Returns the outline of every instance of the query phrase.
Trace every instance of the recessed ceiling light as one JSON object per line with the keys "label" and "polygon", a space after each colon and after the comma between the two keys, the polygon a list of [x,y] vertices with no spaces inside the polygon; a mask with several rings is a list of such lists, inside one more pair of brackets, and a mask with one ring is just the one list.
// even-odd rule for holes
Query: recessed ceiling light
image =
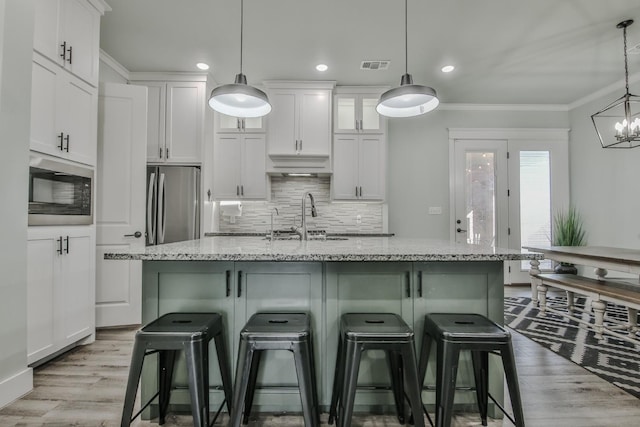
{"label": "recessed ceiling light", "polygon": [[196,64],[196,67],[201,70],[208,70],[210,68],[208,64],[201,62],[200,62]]}
{"label": "recessed ceiling light", "polygon": [[329,67],[325,64],[318,64],[316,67],[317,70],[323,72],[327,70],[328,68]]}
{"label": "recessed ceiling light", "polygon": [[445,73],[447,73],[452,72],[455,68],[456,67],[452,65],[448,65],[443,67],[442,67],[441,71]]}

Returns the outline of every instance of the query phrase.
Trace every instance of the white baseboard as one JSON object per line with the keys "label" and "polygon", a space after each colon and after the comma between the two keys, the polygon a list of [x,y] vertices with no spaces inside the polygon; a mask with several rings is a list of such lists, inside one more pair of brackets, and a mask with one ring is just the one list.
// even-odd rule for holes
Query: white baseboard
{"label": "white baseboard", "polygon": [[0,408],[4,407],[27,393],[33,389],[33,372],[32,368],[26,368],[26,369],[0,382]]}

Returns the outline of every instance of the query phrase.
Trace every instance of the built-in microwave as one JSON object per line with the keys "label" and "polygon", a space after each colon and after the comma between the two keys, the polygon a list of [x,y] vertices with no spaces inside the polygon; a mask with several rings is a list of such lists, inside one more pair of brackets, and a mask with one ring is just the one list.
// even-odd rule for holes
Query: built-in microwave
{"label": "built-in microwave", "polygon": [[81,225],[93,223],[93,206],[92,199],[94,171],[89,168],[31,155],[29,166],[29,188],[28,225]]}

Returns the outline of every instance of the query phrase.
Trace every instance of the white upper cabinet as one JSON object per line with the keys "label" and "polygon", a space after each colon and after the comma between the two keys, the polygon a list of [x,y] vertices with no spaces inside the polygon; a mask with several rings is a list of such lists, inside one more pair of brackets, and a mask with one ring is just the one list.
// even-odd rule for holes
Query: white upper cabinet
{"label": "white upper cabinet", "polygon": [[267,193],[267,187],[265,163],[265,134],[250,134],[246,135],[236,134],[218,134],[214,143],[213,190],[214,199],[266,199]]}
{"label": "white upper cabinet", "polygon": [[94,86],[98,86],[100,18],[105,11],[96,9],[92,3],[86,0],[36,0],[35,12],[34,50],[47,57],[70,72]]}
{"label": "white upper cabinet", "polygon": [[385,171],[386,155],[383,136],[374,134],[365,135],[336,134],[334,138],[334,162],[332,184],[333,199],[340,200],[383,200],[385,196],[385,184],[386,176]]}
{"label": "white upper cabinet", "polygon": [[132,81],[133,84],[148,86],[147,161],[153,163],[196,164],[202,162],[203,153],[206,82],[201,81]]}
{"label": "white upper cabinet", "polygon": [[380,95],[386,88],[368,87],[337,87],[334,99],[334,118],[333,127],[334,133],[385,133],[386,129],[386,120],[377,113],[376,108]]}
{"label": "white upper cabinet", "polygon": [[31,124],[30,149],[40,152],[94,166],[96,162],[97,114],[97,90],[81,80],[77,79],[48,59],[34,52],[34,57],[32,65]]}
{"label": "white upper cabinet", "polygon": [[303,170],[311,172],[330,172],[331,141],[332,97],[333,82],[267,82],[268,94],[272,106],[272,110],[268,117],[267,143],[267,150],[269,158],[269,171]]}
{"label": "white upper cabinet", "polygon": [[263,117],[249,118],[240,118],[226,115],[215,112],[216,127],[216,131],[224,133],[260,133],[265,132],[265,127],[264,125],[265,121]]}

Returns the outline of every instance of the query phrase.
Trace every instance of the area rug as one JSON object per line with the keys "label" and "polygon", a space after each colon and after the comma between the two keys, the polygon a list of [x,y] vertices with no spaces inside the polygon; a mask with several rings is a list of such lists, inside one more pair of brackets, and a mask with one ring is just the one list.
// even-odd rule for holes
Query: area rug
{"label": "area rug", "polygon": [[[577,322],[560,315],[548,312],[543,316],[538,309],[533,307],[530,298],[522,297],[505,297],[505,325],[569,360],[585,368],[591,372],[640,399],[640,345],[626,340],[605,335],[604,340],[597,340],[593,333]],[[626,308],[612,304],[607,305],[607,316],[626,320]],[[559,297],[548,297],[548,304],[560,304],[567,299]],[[575,298],[576,307],[583,308],[587,302],[585,297]],[[589,318],[584,314],[584,319]]]}

